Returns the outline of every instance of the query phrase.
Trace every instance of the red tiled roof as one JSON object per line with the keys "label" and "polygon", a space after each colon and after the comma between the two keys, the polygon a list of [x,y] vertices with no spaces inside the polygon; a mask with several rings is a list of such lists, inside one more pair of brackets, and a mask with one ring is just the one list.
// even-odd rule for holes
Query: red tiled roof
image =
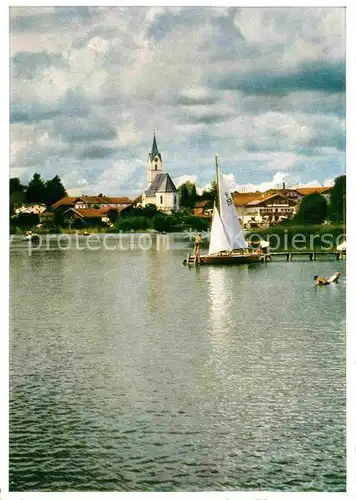
{"label": "red tiled roof", "polygon": [[204,208],[208,203],[209,205],[209,201],[208,200],[204,200],[199,202],[195,205],[195,208]]}
{"label": "red tiled roof", "polygon": [[111,203],[116,204],[131,204],[132,202],[132,200],[127,197],[108,197]]}
{"label": "red tiled roof", "polygon": [[321,194],[330,190],[332,188],[330,187],[323,187],[317,186],[315,187],[306,187],[296,188],[296,191],[302,195],[305,196],[310,194],[317,193]]}
{"label": "red tiled roof", "polygon": [[108,206],[104,207],[103,207],[99,209],[95,209],[103,214],[107,214],[106,213],[111,211],[114,210],[115,210],[115,208]]}
{"label": "red tiled roof", "polygon": [[72,208],[68,210],[64,213],[68,213],[70,211],[79,215],[83,218],[102,218],[105,214],[99,209],[94,209],[80,208],[76,209]]}
{"label": "red tiled roof", "polygon": [[75,201],[79,198],[77,197],[66,196],[62,198],[55,203],[53,204],[53,208],[57,208],[61,206],[71,206],[75,204]]}
{"label": "red tiled roof", "polygon": [[277,194],[287,195],[288,192],[293,192],[297,194],[299,194],[295,188],[272,188],[267,190],[263,193],[264,195]]}
{"label": "red tiled roof", "polygon": [[295,205],[298,203],[294,200],[290,199],[290,197],[285,196],[278,193],[275,193],[270,195],[264,196],[263,194],[262,198],[257,198],[259,199],[252,200],[246,203],[246,205],[251,205],[255,206],[265,202],[272,199],[273,198],[278,197],[288,201],[290,203]]}
{"label": "red tiled roof", "polygon": [[233,196],[234,205],[237,207],[240,206],[253,205],[257,205],[276,196],[279,196],[290,201],[291,203],[295,203],[295,201],[290,199],[290,197],[285,196],[280,193],[276,192],[269,194],[270,190],[263,193],[259,192],[251,193],[244,193],[234,192],[232,196]]}
{"label": "red tiled roof", "polygon": [[84,195],[75,197],[68,196],[64,197],[55,203],[53,206],[55,209],[61,206],[74,206],[77,201],[82,201],[87,204],[125,204],[129,205],[133,202],[127,197],[118,197],[96,196],[88,196]]}
{"label": "red tiled roof", "polygon": [[142,194],[141,194],[135,198],[132,202],[133,204],[137,204],[142,203]]}
{"label": "red tiled roof", "polygon": [[256,200],[263,198],[264,194],[259,192],[251,193],[252,192],[245,193],[233,192],[232,195],[235,207],[236,206],[240,206],[245,205],[250,202]]}

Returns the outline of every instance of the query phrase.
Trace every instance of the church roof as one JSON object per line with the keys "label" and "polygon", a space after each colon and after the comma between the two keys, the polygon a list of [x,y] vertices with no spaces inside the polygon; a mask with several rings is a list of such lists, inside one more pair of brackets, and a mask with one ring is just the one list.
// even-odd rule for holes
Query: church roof
{"label": "church roof", "polygon": [[157,175],[151,184],[146,192],[146,196],[151,197],[157,193],[178,192],[169,174],[167,173],[163,173]]}
{"label": "church roof", "polygon": [[156,140],[155,135],[154,135],[152,147],[151,154],[150,152],[151,162],[157,155],[162,162],[161,154],[159,153]]}

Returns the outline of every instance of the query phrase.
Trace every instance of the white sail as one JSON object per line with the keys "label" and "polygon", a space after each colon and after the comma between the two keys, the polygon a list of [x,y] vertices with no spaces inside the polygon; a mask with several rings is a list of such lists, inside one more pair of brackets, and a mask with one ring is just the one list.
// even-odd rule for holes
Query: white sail
{"label": "white sail", "polygon": [[209,251],[209,255],[217,253],[223,251],[228,250],[232,250],[232,248],[225,231],[222,222],[220,218],[219,213],[214,205],[213,219],[210,237]]}
{"label": "white sail", "polygon": [[220,210],[220,217],[225,230],[226,235],[229,241],[229,247],[232,249],[246,249],[246,242],[244,236],[233,201],[230,191],[225,182],[219,168],[217,168],[218,195]]}

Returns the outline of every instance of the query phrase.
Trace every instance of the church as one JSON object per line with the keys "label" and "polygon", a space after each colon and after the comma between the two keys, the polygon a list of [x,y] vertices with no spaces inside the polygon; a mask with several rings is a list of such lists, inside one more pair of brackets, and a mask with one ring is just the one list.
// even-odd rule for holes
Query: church
{"label": "church", "polygon": [[142,206],[147,206],[148,204],[152,204],[156,206],[158,210],[169,212],[177,211],[179,208],[179,203],[178,192],[169,174],[163,172],[163,167],[162,156],[158,149],[155,134],[154,135],[152,149],[148,157],[148,189],[142,193]]}

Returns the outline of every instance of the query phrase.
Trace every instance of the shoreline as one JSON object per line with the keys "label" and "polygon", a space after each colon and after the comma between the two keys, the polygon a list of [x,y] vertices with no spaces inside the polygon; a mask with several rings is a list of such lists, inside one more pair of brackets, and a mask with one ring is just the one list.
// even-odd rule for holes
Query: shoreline
{"label": "shoreline", "polygon": [[[304,226],[297,225],[283,226],[276,226],[268,228],[260,228],[244,230],[246,240],[248,241],[251,248],[257,248],[262,239],[270,243],[269,252],[336,251],[336,247],[346,239],[346,233],[342,224],[335,224],[333,225],[326,225]],[[65,236],[72,237],[78,236],[81,240],[92,236],[104,240],[108,237],[119,238],[135,237],[135,239],[143,235],[147,238],[154,237],[154,239],[163,237],[167,238],[172,237],[176,240],[185,241],[188,248],[193,248],[196,234],[200,231],[189,229],[184,229],[174,231],[160,232],[151,228],[139,230],[131,230],[125,231],[114,228],[104,230],[95,228],[91,228],[91,230],[84,230],[88,233],[83,235],[83,231],[73,229],[69,230],[62,228],[58,231],[54,232],[41,228],[37,230],[34,228],[33,233],[44,239],[51,239],[55,240]],[[203,237],[201,245],[202,252],[206,252],[209,246],[209,232],[201,231]],[[14,238],[24,238],[24,231],[18,232],[10,234],[10,239]]]}

